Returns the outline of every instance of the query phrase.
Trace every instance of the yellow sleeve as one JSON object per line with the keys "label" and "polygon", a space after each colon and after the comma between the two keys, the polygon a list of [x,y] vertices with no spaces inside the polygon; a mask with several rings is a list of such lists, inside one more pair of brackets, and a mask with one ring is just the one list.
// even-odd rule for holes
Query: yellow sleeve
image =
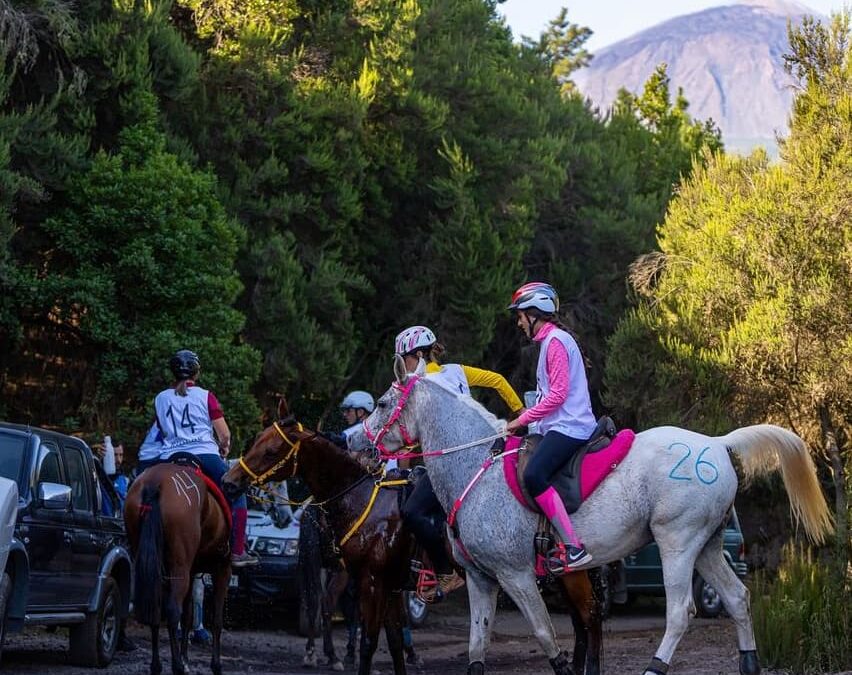
{"label": "yellow sleeve", "polygon": [[505,378],[498,373],[492,371],[461,365],[463,371],[470,387],[487,387],[495,390],[505,402],[512,412],[516,412],[523,407],[521,400]]}

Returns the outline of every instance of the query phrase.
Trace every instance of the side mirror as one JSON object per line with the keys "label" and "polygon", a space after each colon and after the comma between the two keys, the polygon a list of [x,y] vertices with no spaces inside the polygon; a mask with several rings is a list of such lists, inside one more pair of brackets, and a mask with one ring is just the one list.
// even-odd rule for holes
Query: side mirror
{"label": "side mirror", "polygon": [[70,509],[72,493],[71,487],[66,485],[47,482],[39,482],[38,496],[40,504],[46,509],[55,510],[65,510]]}

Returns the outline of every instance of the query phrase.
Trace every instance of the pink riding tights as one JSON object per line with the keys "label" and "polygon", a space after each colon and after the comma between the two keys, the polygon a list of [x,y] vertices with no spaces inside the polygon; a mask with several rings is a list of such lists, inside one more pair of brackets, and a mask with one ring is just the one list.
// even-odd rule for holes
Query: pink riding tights
{"label": "pink riding tights", "polygon": [[561,498],[554,487],[549,487],[543,493],[535,498],[536,502],[556,529],[560,536],[563,542],[579,547],[581,544],[574,531],[571,522]]}

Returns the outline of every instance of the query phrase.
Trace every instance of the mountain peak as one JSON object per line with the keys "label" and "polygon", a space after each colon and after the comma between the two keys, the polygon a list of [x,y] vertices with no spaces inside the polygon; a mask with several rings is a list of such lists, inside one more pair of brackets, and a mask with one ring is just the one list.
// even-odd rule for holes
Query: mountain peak
{"label": "mountain peak", "polygon": [[790,0],[741,0],[738,4],[764,9],[770,12],[783,16],[796,16],[808,14],[814,15],[818,14],[803,4]]}
{"label": "mountain peak", "polygon": [[589,66],[576,73],[574,79],[580,91],[599,107],[605,108],[612,104],[620,88],[639,93],[659,63],[667,63],[673,93],[681,87],[690,105],[690,114],[697,119],[713,119],[722,131],[724,141],[729,148],[747,148],[756,145],[774,147],[776,135],[785,131],[792,100],[792,81],[784,70],[783,55],[788,52],[787,22],[809,14],[820,16],[802,4],[789,0],[742,0],[737,3],[707,9],[667,20],[607,47],[595,54]]}

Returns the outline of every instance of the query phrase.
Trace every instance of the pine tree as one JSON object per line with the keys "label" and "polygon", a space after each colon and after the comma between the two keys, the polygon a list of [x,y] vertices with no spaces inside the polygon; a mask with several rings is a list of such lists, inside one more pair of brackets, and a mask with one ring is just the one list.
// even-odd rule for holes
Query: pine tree
{"label": "pine tree", "polygon": [[48,308],[58,336],[65,334],[76,343],[76,359],[84,359],[91,375],[82,383],[83,419],[88,427],[111,428],[117,423],[143,433],[151,418],[150,400],[154,393],[168,384],[166,365],[171,354],[182,347],[198,351],[203,365],[203,383],[216,390],[239,437],[256,418],[256,408],[249,393],[258,363],[256,351],[236,341],[245,320],[231,305],[242,288],[233,268],[242,233],[227,216],[215,197],[215,178],[192,169],[165,150],[165,139],[152,121],[123,129],[119,136],[119,150],[113,154],[102,151],[94,158],[90,170],[71,181],[68,206],[43,224],[55,247],[38,281],[42,305]]}

